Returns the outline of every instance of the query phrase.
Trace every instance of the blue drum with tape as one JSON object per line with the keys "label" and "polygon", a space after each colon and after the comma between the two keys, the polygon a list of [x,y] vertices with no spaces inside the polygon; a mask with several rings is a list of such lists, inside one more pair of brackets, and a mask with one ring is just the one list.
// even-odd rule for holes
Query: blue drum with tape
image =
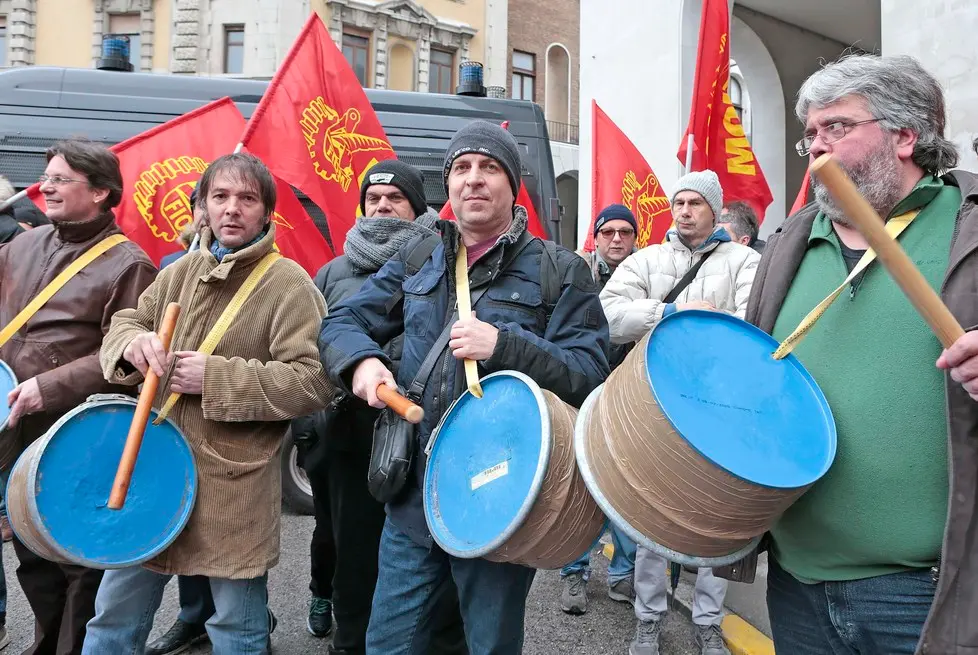
{"label": "blue drum with tape", "polygon": [[160,554],[176,539],[189,520],[197,493],[197,474],[191,447],[175,424],[168,419],[158,426],[152,423],[156,416],[155,409],[146,428],[124,507],[116,511],[106,507],[136,405],[135,399],[119,395],[94,396],[62,417],[50,430],[21,454],[11,472],[6,496],[9,521],[19,539],[36,554],[49,560],[100,569],[115,569],[141,564]]}
{"label": "blue drum with tape", "polygon": [[576,411],[520,372],[504,371],[486,376],[481,382],[483,398],[477,398],[467,391],[452,405],[435,430],[430,443],[423,490],[425,517],[433,538],[444,551],[454,556],[517,563],[537,568],[559,568],[575,560],[598,539],[606,520],[587,490],[574,462],[573,429]]}
{"label": "blue drum with tape", "polygon": [[6,428],[10,412],[10,408],[6,401],[8,394],[18,386],[18,382],[14,373],[10,367],[0,359],[0,433]]}
{"label": "blue drum with tape", "polygon": [[777,361],[772,356],[779,343],[756,327],[728,314],[695,310],[678,312],[663,319],[581,408],[575,432],[576,457],[589,490],[610,519],[637,542],[679,563],[695,566],[721,566],[743,558],[786,509],[829,470],[837,450],[836,427],[829,405],[813,377],[793,355]]}

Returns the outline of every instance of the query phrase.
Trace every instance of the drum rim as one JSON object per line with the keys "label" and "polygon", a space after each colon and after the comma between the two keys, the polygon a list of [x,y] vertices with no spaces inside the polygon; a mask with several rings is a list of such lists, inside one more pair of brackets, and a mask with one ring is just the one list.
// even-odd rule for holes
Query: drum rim
{"label": "drum rim", "polygon": [[713,557],[702,557],[692,556],[677,552],[650,539],[641,533],[616,511],[599,487],[586,453],[586,430],[591,411],[606,383],[602,383],[589,394],[580,408],[574,428],[574,451],[580,472],[588,490],[611,524],[617,527],[636,543],[662,556],[671,561],[685,566],[713,568],[732,564],[742,559],[755,550],[761,541],[761,537],[754,538],[744,547],[728,555]]}
{"label": "drum rim", "polygon": [[[704,453],[677,428],[669,411],[662,405],[659,393],[650,376],[647,363],[642,372],[655,402],[663,416],[672,428],[692,450],[715,467],[738,479],[755,486],[780,491],[787,491],[809,487],[823,478],[831,468],[837,455],[838,443],[838,433],[833,413],[826,397],[814,377],[794,354],[789,354],[782,361],[793,368],[807,383],[822,411],[831,442],[827,448],[825,461],[821,465],[819,473],[806,483],[793,486],[782,486],[767,484],[746,478],[731,470]],[[651,335],[646,343],[645,356],[647,362],[655,331],[662,325],[670,321],[681,320],[682,315],[689,316],[701,315],[735,324],[743,328],[770,343],[772,354],[780,344],[773,337],[754,325],[740,318],[726,313],[704,310],[687,310],[682,312],[675,312],[664,318],[651,330]]]}
{"label": "drum rim", "polygon": [[[480,546],[469,549],[459,549],[442,542],[433,528],[434,520],[430,513],[428,500],[431,496],[431,455],[426,461],[422,492],[422,498],[425,518],[429,533],[441,549],[451,556],[466,559],[480,558],[491,553],[507,542],[524,523],[540,493],[549,464],[552,442],[552,424],[548,406],[540,386],[529,376],[518,371],[506,370],[493,373],[481,378],[480,383],[496,377],[507,377],[519,379],[530,389],[536,399],[541,418],[541,449],[533,479],[526,497],[511,521],[499,534]],[[433,456],[439,432],[445,420],[460,401],[472,392],[467,390],[453,402],[439,421],[431,437],[430,451]]]}
{"label": "drum rim", "polygon": [[[17,376],[9,365],[0,358],[0,371],[7,373],[13,381],[15,389],[18,384],[19,384]],[[9,411],[7,417],[2,421],[0,421],[0,433],[2,433],[7,427],[9,420]],[[3,493],[6,493],[5,488]]]}
{"label": "drum rim", "polygon": [[[192,474],[189,498],[178,524],[181,528],[172,530],[170,534],[152,554],[135,557],[127,561],[109,564],[70,553],[53,537],[46,523],[42,520],[37,504],[36,493],[30,495],[28,509],[33,525],[57,553],[71,563],[90,568],[105,570],[120,569],[140,565],[160,555],[180,536],[190,519],[198,496],[198,477],[195,457],[191,445],[182,431],[168,416],[164,421],[172,426],[185,442],[192,465]],[[41,439],[45,440],[43,451],[60,428],[77,415],[94,407],[115,404],[137,405],[136,399],[122,394],[98,394],[90,397],[84,402],[66,413],[56,421]],[[36,485],[40,456],[30,463],[26,477],[28,483]],[[150,421],[155,420],[157,409],[151,409]]]}

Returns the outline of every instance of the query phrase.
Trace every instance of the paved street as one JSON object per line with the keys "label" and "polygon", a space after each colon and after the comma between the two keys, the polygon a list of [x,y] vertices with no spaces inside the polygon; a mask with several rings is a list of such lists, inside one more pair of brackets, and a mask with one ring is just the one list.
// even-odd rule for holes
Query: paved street
{"label": "paved street", "polygon": [[[587,614],[579,617],[567,616],[558,609],[559,583],[557,572],[541,572],[537,576],[528,602],[525,655],[625,655],[634,630],[634,615],[630,606],[611,601],[604,592],[606,581],[606,559],[596,555],[593,559],[595,569],[589,588],[590,606]],[[283,515],[282,561],[270,574],[270,603],[279,620],[279,625],[273,636],[274,654],[279,655],[312,655],[326,652],[326,642],[312,638],[305,629],[308,576],[308,547],[313,521],[311,517]],[[19,654],[30,645],[33,628],[33,618],[15,577],[16,560],[11,544],[4,544],[3,554],[8,586],[8,628],[13,641],[3,654]],[[661,643],[663,655],[693,655],[693,633],[689,622],[677,612],[668,618]],[[177,613],[176,582],[168,586],[153,634],[157,635],[170,625]],[[190,655],[202,655],[211,651],[207,646],[189,651]]]}

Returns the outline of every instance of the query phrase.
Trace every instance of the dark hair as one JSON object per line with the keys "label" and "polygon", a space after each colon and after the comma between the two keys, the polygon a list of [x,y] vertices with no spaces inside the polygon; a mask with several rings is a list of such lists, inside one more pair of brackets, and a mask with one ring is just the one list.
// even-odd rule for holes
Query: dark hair
{"label": "dark hair", "polygon": [[259,158],[249,153],[235,153],[222,156],[212,162],[201,177],[196,187],[198,203],[205,203],[216,175],[220,173],[227,173],[242,180],[246,183],[255,186],[261,199],[266,219],[273,213],[277,200],[276,182],[269,170]]}
{"label": "dark hair", "polygon": [[737,235],[749,237],[748,247],[753,247],[758,235],[758,220],[755,212],[751,206],[744,202],[738,201],[727,204],[724,208],[726,211],[720,218],[720,222],[730,223]]}
{"label": "dark hair", "polygon": [[109,191],[101,206],[102,211],[107,211],[115,207],[122,201],[123,181],[118,157],[104,145],[87,139],[71,139],[58,142],[49,147],[46,153],[48,163],[56,156],[61,156],[71,169],[84,175],[87,179],[90,188]]}

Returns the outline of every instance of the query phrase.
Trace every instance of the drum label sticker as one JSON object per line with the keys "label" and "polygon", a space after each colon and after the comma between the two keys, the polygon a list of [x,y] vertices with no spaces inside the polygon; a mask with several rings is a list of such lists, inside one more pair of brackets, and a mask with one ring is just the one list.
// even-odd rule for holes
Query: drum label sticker
{"label": "drum label sticker", "polygon": [[508,459],[483,471],[471,478],[471,490],[474,491],[487,484],[493,481],[508,475]]}

